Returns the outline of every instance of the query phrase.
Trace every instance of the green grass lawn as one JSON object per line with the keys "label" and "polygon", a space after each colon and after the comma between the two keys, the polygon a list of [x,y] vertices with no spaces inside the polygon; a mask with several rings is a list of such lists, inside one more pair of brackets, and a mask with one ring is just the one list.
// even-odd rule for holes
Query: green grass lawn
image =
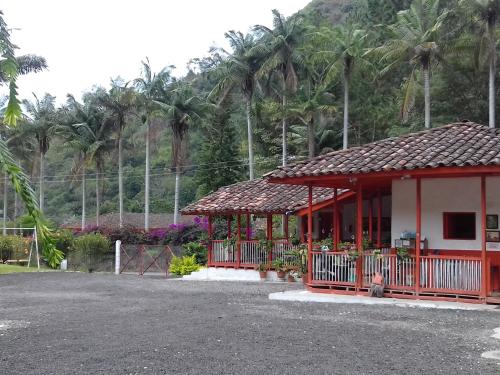
{"label": "green grass lawn", "polygon": [[[30,267],[15,265],[4,264],[0,264],[0,274],[20,273],[23,272],[35,272],[37,271],[36,264],[35,267]],[[40,271],[44,271],[47,269],[45,269],[41,267]]]}

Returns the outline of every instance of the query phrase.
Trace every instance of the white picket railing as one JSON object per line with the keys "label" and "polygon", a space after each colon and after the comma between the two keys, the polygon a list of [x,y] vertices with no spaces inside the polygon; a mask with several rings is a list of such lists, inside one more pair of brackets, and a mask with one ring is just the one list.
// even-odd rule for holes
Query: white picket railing
{"label": "white picket railing", "polygon": [[235,246],[229,245],[224,245],[224,241],[218,240],[212,240],[212,262],[217,263],[236,263],[236,251]]}
{"label": "white picket railing", "polygon": [[370,286],[373,278],[376,272],[380,273],[384,278],[384,284],[388,287],[409,287],[413,288],[415,285],[415,259],[412,257],[403,259],[399,258],[394,254],[381,254],[377,255],[373,254],[365,254],[363,257],[363,281],[365,286]]}
{"label": "white picket railing", "polygon": [[261,263],[265,263],[268,262],[268,258],[269,256],[267,251],[260,245],[258,241],[240,241],[241,264],[248,264],[257,265]]}
{"label": "white picket railing", "polygon": [[423,256],[421,259],[421,275],[420,277],[422,289],[437,291],[463,292],[469,294],[478,294],[481,289],[481,281],[482,277],[481,262],[481,258],[466,258],[435,256]]}
{"label": "white picket railing", "polygon": [[356,281],[356,261],[352,260],[346,253],[322,252],[313,252],[312,257],[312,275],[311,282],[327,282],[345,284],[354,284]]}

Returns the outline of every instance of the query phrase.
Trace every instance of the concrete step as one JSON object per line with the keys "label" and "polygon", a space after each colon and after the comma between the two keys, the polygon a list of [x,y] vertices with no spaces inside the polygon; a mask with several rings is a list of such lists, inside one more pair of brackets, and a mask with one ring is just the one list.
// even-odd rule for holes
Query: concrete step
{"label": "concrete step", "polygon": [[[259,272],[255,270],[241,269],[224,268],[208,267],[210,268],[205,268],[182,277],[182,280],[203,280],[226,281],[236,281],[257,282],[261,282]],[[268,271],[266,281],[278,281],[276,272],[272,271]]]}

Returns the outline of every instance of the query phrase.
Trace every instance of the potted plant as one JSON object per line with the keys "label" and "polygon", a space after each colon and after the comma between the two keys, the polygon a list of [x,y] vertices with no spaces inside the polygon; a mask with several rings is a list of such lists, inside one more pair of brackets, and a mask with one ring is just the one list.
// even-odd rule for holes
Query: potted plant
{"label": "potted plant", "polygon": [[285,254],[288,258],[291,265],[295,267],[296,273],[296,278],[301,277],[304,284],[306,283],[307,279],[307,245],[302,244],[296,249],[286,252]]}
{"label": "potted plant", "polygon": [[284,281],[286,274],[286,269],[287,271],[285,264],[283,260],[279,258],[278,258],[272,262],[273,267],[277,273],[277,275],[278,279]]}
{"label": "potted plant", "polygon": [[259,266],[256,267],[256,270],[259,271],[259,274],[261,281],[265,281],[267,278],[267,272],[269,267],[267,263],[260,263]]}
{"label": "potted plant", "polygon": [[290,283],[291,282],[295,282],[299,275],[298,267],[294,266],[289,266],[288,269],[287,281]]}

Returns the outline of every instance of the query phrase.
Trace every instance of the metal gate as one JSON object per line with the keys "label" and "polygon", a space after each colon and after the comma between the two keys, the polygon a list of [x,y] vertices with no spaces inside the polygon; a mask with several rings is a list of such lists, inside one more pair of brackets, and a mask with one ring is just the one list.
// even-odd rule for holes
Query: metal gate
{"label": "metal gate", "polygon": [[174,255],[171,249],[168,245],[128,245],[122,244],[120,247],[120,262],[121,264],[120,273],[136,273],[141,276],[148,273],[164,274],[167,278],[169,265],[171,260]]}

